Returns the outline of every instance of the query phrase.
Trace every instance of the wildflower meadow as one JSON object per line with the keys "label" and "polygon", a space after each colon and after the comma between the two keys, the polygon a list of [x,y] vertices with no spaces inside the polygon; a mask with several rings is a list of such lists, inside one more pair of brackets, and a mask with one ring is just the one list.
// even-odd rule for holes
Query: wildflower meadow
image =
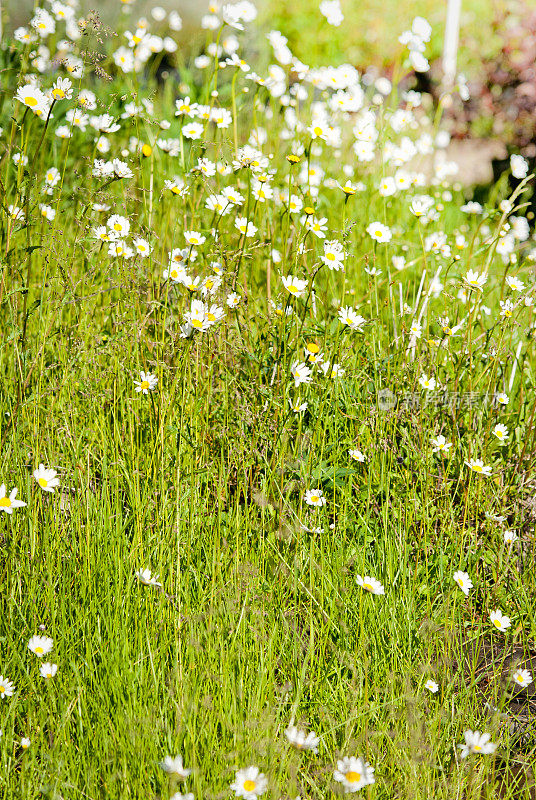
{"label": "wildflower meadow", "polygon": [[[37,2],[24,27],[5,24],[0,53],[0,799],[91,800],[316,799],[347,795],[379,800],[535,798],[536,386],[536,244],[529,205],[534,178],[529,160],[514,152],[498,182],[476,197],[450,154],[446,110],[469,96],[463,75],[434,101],[416,82],[429,68],[430,23],[420,15],[398,35],[390,73],[355,68],[340,50],[330,63],[306,63],[294,55],[284,29],[273,30],[250,0],[208,7],[198,34],[182,39],[180,9],[117,4],[112,28],[71,0]],[[306,10],[325,40],[346,22],[338,0],[324,0]]]}

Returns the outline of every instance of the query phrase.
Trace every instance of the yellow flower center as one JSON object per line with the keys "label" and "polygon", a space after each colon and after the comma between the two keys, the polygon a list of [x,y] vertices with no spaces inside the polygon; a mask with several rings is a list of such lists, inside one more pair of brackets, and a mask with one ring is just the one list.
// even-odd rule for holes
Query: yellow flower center
{"label": "yellow flower center", "polygon": [[3,694],[4,694],[6,690],[4,686],[2,685],[0,685],[0,693]]}
{"label": "yellow flower center", "polygon": [[192,319],[191,322],[192,327],[197,328],[201,328],[202,326],[202,321],[197,319]]}
{"label": "yellow flower center", "polygon": [[480,473],[483,471],[483,467],[480,465],[474,465],[472,469],[478,473]]}
{"label": "yellow flower center", "polygon": [[0,498],[0,507],[11,507],[11,501],[9,497],[5,496],[5,497]]}
{"label": "yellow flower center", "polygon": [[178,274],[178,271],[176,270],[172,270],[170,274],[172,278],[176,278]]}
{"label": "yellow flower center", "polygon": [[145,157],[149,157],[152,153],[152,149],[150,145],[145,143],[142,147],[142,153]]}
{"label": "yellow flower center", "polygon": [[319,126],[315,126],[313,130],[313,131],[316,136],[320,136],[322,133],[323,132],[321,127]]}
{"label": "yellow flower center", "polygon": [[361,777],[360,773],[353,771],[348,771],[345,776],[347,781],[351,782],[351,783],[360,781]]}
{"label": "yellow flower center", "polygon": [[122,230],[122,226],[118,223],[115,223],[114,226],[114,230],[117,230],[115,231],[120,232]]}
{"label": "yellow flower center", "polygon": [[474,745],[473,749],[474,749],[475,752],[480,752],[482,749],[480,745]]}
{"label": "yellow flower center", "polygon": [[293,293],[297,293],[298,291],[297,287],[293,284],[288,287],[289,292]]}
{"label": "yellow flower center", "polygon": [[312,495],[311,497],[311,501],[314,502],[318,502],[319,498],[318,495]]}
{"label": "yellow flower center", "polygon": [[44,478],[40,478],[38,479],[38,483],[42,488],[46,488],[48,485],[48,481]]}
{"label": "yellow flower center", "polygon": [[35,649],[35,653],[38,654],[44,654],[44,650],[42,646],[37,646]]}
{"label": "yellow flower center", "polygon": [[149,389],[150,384],[149,383],[147,380],[145,380],[141,382],[140,387],[143,390]]}
{"label": "yellow flower center", "polygon": [[35,107],[37,104],[37,99],[32,96],[28,96],[24,98],[24,103],[30,107]]}
{"label": "yellow flower center", "polygon": [[371,592],[373,591],[373,587],[372,584],[368,583],[363,583],[363,588]]}
{"label": "yellow flower center", "polygon": [[315,354],[316,354],[320,351],[320,347],[314,342],[312,342],[307,344],[307,349],[310,353]]}
{"label": "yellow flower center", "polygon": [[65,95],[64,91],[59,88],[55,88],[53,91],[53,97],[56,99],[60,99],[64,97],[65,97]]}
{"label": "yellow flower center", "polygon": [[503,625],[501,625],[501,620],[497,618],[493,620],[493,624],[498,628],[499,628]]}
{"label": "yellow flower center", "polygon": [[249,780],[244,781],[243,787],[246,792],[250,792],[254,791],[256,786],[255,781],[251,780],[247,779]]}

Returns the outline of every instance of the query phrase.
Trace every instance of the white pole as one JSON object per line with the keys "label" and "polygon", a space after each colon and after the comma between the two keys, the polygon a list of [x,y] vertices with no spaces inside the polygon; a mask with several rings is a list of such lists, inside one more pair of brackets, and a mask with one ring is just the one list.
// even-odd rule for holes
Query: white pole
{"label": "white pole", "polygon": [[452,88],[456,77],[457,55],[459,39],[461,0],[448,0],[445,34],[443,54],[443,64],[444,82],[445,88]]}

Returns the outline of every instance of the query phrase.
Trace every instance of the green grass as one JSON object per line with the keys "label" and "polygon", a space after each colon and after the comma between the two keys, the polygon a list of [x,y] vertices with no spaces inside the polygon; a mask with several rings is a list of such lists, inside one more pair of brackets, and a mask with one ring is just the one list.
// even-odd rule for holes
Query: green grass
{"label": "green grass", "polygon": [[[417,4],[412,0],[387,0],[379,6],[376,0],[364,0],[360,2],[341,2],[345,21],[338,27],[326,26],[316,4],[312,6],[304,0],[295,2],[268,2],[263,9],[263,20],[269,29],[281,30],[288,38],[292,51],[306,63],[316,65],[348,62],[363,69],[370,66],[389,69],[401,48],[398,39],[402,31],[411,27],[412,20],[418,15],[426,18],[434,28],[429,49],[430,60],[441,59],[446,18],[446,3],[439,3],[429,0]],[[504,6],[503,0],[488,2],[484,0],[463,0],[460,21],[460,43],[458,61],[458,68],[478,77],[480,57],[494,52],[496,37],[492,30],[492,24],[496,11]]]}
{"label": "green grass", "polygon": [[[100,65],[114,80],[92,71],[74,86],[94,90],[100,107],[121,122],[104,157],[127,161],[134,176],[112,181],[92,176],[95,131],[74,129],[68,141],[54,135],[75,100],[58,102],[47,125],[11,97],[28,69],[28,48],[19,42],[3,49],[0,235],[0,480],[28,505],[0,515],[0,673],[17,687],[13,696],[0,698],[0,797],[7,799],[169,799],[180,787],[158,767],[165,756],[180,753],[193,773],[185,782],[196,798],[228,798],[236,770],[254,763],[268,776],[267,798],[327,798],[339,792],[332,776],[338,759],[359,754],[376,768],[376,782],[358,794],[370,798],[529,798],[534,744],[532,686],[514,696],[511,671],[518,664],[534,672],[534,428],[535,386],[533,308],[518,302],[511,317],[499,317],[499,300],[530,295],[534,288],[530,244],[515,242],[516,264],[506,265],[495,250],[506,217],[496,207],[509,191],[503,179],[481,215],[467,215],[461,188],[443,181],[383,198],[379,181],[399,168],[380,157],[388,143],[429,130],[424,111],[416,129],[395,134],[385,120],[399,100],[390,96],[377,116],[377,159],[358,163],[352,149],[354,119],[337,118],[343,134],[339,154],[326,145],[310,159],[326,171],[316,197],[299,170],[284,157],[301,142],[309,153],[311,136],[304,130],[286,140],[279,101],[232,69],[218,72],[219,106],[236,109],[236,131],[208,126],[196,142],[182,137],[173,102],[178,92],[171,80],[159,88],[144,74],[120,74],[108,56],[123,40],[98,42],[92,32],[77,42],[76,51],[108,53]],[[289,187],[328,222],[328,238],[345,242],[345,273],[320,266],[324,247],[282,203],[254,201],[251,169],[207,178],[191,171],[199,156],[230,163],[256,124],[266,129],[275,194]],[[225,308],[225,317],[207,330],[182,339],[179,330],[195,293],[162,277],[171,248],[184,247],[188,229],[207,236],[188,272],[206,278],[219,261],[224,279],[211,301]],[[139,234],[153,246],[148,259],[112,257],[91,231],[114,213],[129,216],[128,244]],[[296,390],[289,370],[311,341],[346,373],[333,379],[314,366],[312,382]],[[490,732],[497,754],[460,760],[456,750],[467,729]],[[45,681],[27,641],[40,631],[53,638],[57,675]],[[204,206],[209,194],[228,185],[245,197],[243,208],[219,219]],[[425,400],[418,381],[424,372],[458,398],[471,392],[478,402],[447,406]],[[293,751],[283,734],[291,721],[321,736],[318,755]],[[192,69],[182,73],[194,100],[209,97],[213,72]],[[483,290],[464,303],[457,296],[468,268],[489,274]],[[425,191],[433,197],[438,218],[420,221],[409,211],[410,198]],[[32,474],[41,462],[56,469],[62,485],[53,495],[41,491]],[[354,333],[336,319],[340,305],[354,305],[368,322]],[[153,96],[155,113],[122,120],[126,101]],[[351,164],[364,189],[344,201],[342,164]],[[390,244],[375,243],[365,229],[375,220],[384,220],[394,233]],[[281,278],[291,273],[307,281],[307,291],[297,300],[284,290]],[[377,394],[386,389],[419,402],[383,410]],[[453,256],[423,249],[427,236],[444,231]],[[384,583],[385,595],[374,596],[359,588],[356,576],[371,575]],[[157,375],[158,385],[147,396],[134,391],[141,370]],[[512,619],[506,634],[493,629],[488,614],[498,607]],[[467,570],[475,586],[466,598],[452,580],[456,569]],[[446,458],[432,454],[431,439],[441,433],[454,445]],[[327,503],[318,510],[305,505],[305,491],[321,487]],[[171,193],[163,184],[178,174],[191,189],[184,198]],[[53,165],[62,177],[50,196],[42,193],[45,173]],[[259,229],[246,240],[233,225],[240,212]],[[181,140],[178,156],[170,156],[154,143],[158,137]],[[135,573],[148,566],[163,586],[142,586]],[[507,289],[504,276],[517,274],[527,285],[522,296]],[[481,457],[493,475],[481,478],[463,463]],[[509,427],[508,443],[502,448],[491,430],[499,421]],[[408,329],[420,317],[424,332],[413,348]],[[153,147],[146,158],[135,145],[123,156],[132,136]],[[449,338],[439,320],[445,316],[462,328]],[[506,389],[509,405],[496,407],[488,398]],[[38,211],[43,201],[58,211],[50,223]],[[430,282],[441,265],[442,291],[435,297]],[[311,91],[299,114],[307,127],[311,113]],[[274,311],[269,298],[294,310],[290,317]],[[296,415],[288,407],[299,396],[309,407]],[[225,303],[232,290],[242,297],[236,310]],[[502,538],[508,527],[520,537],[511,547]],[[391,256],[405,255],[406,269],[396,271]],[[28,155],[27,167],[12,163],[15,151]],[[366,454],[364,464],[349,458],[354,447]],[[424,689],[428,678],[440,684],[436,695]],[[56,73],[41,75],[41,86],[51,87]],[[282,252],[282,264],[271,259],[272,247]],[[12,204],[22,209],[17,221],[8,210]]]}

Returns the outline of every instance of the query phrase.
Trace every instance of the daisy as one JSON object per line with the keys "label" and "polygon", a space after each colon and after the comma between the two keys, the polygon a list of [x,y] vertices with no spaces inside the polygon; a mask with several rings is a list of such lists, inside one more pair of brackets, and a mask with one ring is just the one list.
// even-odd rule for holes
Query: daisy
{"label": "daisy", "polygon": [[436,382],[435,378],[431,377],[429,378],[426,374],[422,373],[424,374],[419,378],[418,382],[422,388],[428,391],[434,391],[436,387]]}
{"label": "daisy", "polygon": [[390,229],[386,226],[379,222],[373,222],[368,225],[366,229],[367,233],[376,241],[380,243],[387,243],[391,240],[392,236]]}
{"label": "daisy", "polygon": [[499,423],[493,428],[492,432],[494,436],[498,439],[501,445],[505,445],[507,443],[508,435],[509,435],[508,428],[503,424]]}
{"label": "daisy", "polygon": [[460,758],[465,759],[470,753],[487,754],[492,754],[496,749],[496,745],[490,742],[490,734],[468,730],[464,732],[465,742],[457,746],[460,750]]}
{"label": "daisy", "polygon": [[289,743],[299,750],[310,750],[316,754],[318,753],[318,746],[320,739],[314,732],[305,732],[290,724],[285,733]]}
{"label": "daisy", "polygon": [[253,237],[258,230],[256,226],[254,226],[252,222],[248,221],[246,217],[237,217],[234,224],[237,229],[243,234],[247,237]]}
{"label": "daisy", "polygon": [[240,297],[241,296],[234,292],[230,294],[229,294],[226,299],[226,303],[229,308],[235,308],[239,305],[240,301]]}
{"label": "daisy", "polygon": [[0,675],[0,698],[3,699],[13,696],[15,689],[14,684],[7,679]]}
{"label": "daisy", "polygon": [[151,251],[151,246],[145,239],[137,237],[133,241],[134,248],[141,257],[144,258],[150,255]]}
{"label": "daisy", "polygon": [[427,195],[420,195],[413,198],[410,204],[410,210],[413,215],[417,217],[420,217],[426,214],[434,204],[433,198]]}
{"label": "daisy", "polygon": [[244,798],[244,800],[254,800],[265,792],[267,788],[268,782],[264,774],[260,772],[256,766],[251,766],[247,768],[239,770],[236,773],[234,782],[230,784],[230,789],[234,791],[236,796]]}
{"label": "daisy", "polygon": [[53,648],[53,639],[49,637],[37,635],[33,635],[28,642],[28,649],[40,658],[49,653]]}
{"label": "daisy", "polygon": [[120,215],[112,215],[107,221],[107,226],[118,236],[127,236],[130,230],[130,224],[129,220],[125,217]]}
{"label": "daisy", "polygon": [[513,544],[518,538],[517,534],[512,530],[506,530],[503,535],[503,539],[506,544]]}
{"label": "daisy", "polygon": [[18,489],[14,487],[8,497],[5,484],[0,484],[0,512],[5,512],[12,515],[14,509],[20,507],[25,507],[27,504],[23,501],[16,499]]}
{"label": "daisy", "polygon": [[436,437],[431,439],[432,449],[432,453],[440,453],[445,455],[448,454],[452,446],[452,442],[447,442],[446,437],[440,434]]}
{"label": "daisy", "polygon": [[482,459],[471,459],[464,462],[470,469],[474,471],[478,474],[488,477],[491,475],[491,466],[485,466]]}
{"label": "daisy", "polygon": [[523,282],[516,276],[507,276],[505,280],[511,290],[519,292],[523,291],[525,287]]}
{"label": "daisy", "polygon": [[43,116],[48,107],[48,101],[45,94],[40,89],[35,86],[28,84],[23,87],[19,87],[16,92],[15,99],[27,106],[35,113],[39,116]]}
{"label": "daisy", "polygon": [[306,490],[305,495],[305,500],[306,504],[312,506],[317,507],[321,507],[326,504],[326,500],[321,489],[313,489],[311,490]]}
{"label": "daisy", "polygon": [[466,596],[469,594],[469,589],[473,588],[473,584],[469,576],[466,572],[460,571],[456,571],[453,576],[454,581],[458,584],[459,587]]}
{"label": "daisy", "polygon": [[532,676],[529,670],[523,669],[516,669],[512,676],[512,680],[521,688],[525,688],[529,686],[532,682]]}
{"label": "daisy", "polygon": [[289,397],[289,404],[291,409],[295,414],[300,413],[306,411],[308,407],[308,403],[306,401],[302,403],[298,397],[294,402]]}
{"label": "daisy", "polygon": [[428,680],[427,680],[424,686],[427,690],[434,694],[438,692],[439,686],[436,682],[430,679]]}
{"label": "daisy", "polygon": [[320,260],[332,270],[337,271],[344,268],[344,258],[345,254],[341,243],[335,240],[324,242],[324,254]]}
{"label": "daisy", "polygon": [[151,391],[155,389],[158,382],[158,378],[152,374],[141,371],[140,374],[140,381],[134,381],[135,387],[135,392],[141,392],[146,395]]}
{"label": "daisy", "polygon": [[20,743],[20,745],[23,750],[27,750],[29,748],[31,744],[31,740],[27,737],[22,737]]}
{"label": "daisy", "polygon": [[469,270],[466,274],[463,279],[467,286],[474,289],[481,290],[487,281],[487,277],[484,273],[480,274],[477,271]]}
{"label": "daisy", "polygon": [[291,275],[282,278],[282,283],[289,293],[293,295],[298,297],[302,295],[307,286],[307,281],[298,278]]}
{"label": "daisy", "polygon": [[358,449],[350,449],[349,451],[349,455],[352,459],[357,461],[361,463],[364,463],[366,459],[365,455]]}
{"label": "daisy", "polygon": [[342,784],[345,793],[350,793],[355,792],[375,782],[374,773],[374,768],[367,762],[361,758],[351,757],[345,757],[341,760],[337,760],[337,768],[334,772],[334,780]]}
{"label": "daisy", "polygon": [[182,127],[182,135],[186,138],[196,140],[200,138],[202,134],[204,129],[202,124],[196,122],[192,122],[187,124]]}
{"label": "daisy", "polygon": [[39,666],[39,671],[41,676],[46,679],[50,679],[56,675],[58,669],[58,665],[50,662],[46,662]]}
{"label": "daisy", "polygon": [[505,615],[503,615],[499,608],[490,613],[490,620],[492,623],[499,631],[504,633],[511,625],[511,621],[509,617]]}
{"label": "daisy", "polygon": [[358,314],[353,307],[341,307],[339,311],[338,318],[341,323],[348,326],[352,331],[361,331],[366,322],[365,318]]}
{"label": "daisy", "polygon": [[507,394],[504,392],[498,392],[495,396],[495,400],[497,404],[504,405],[506,406],[509,402],[509,398]]}
{"label": "daisy", "polygon": [[141,584],[148,586],[162,587],[162,584],[158,582],[158,575],[152,575],[151,571],[147,568],[138,570],[135,575]]}
{"label": "daisy", "polygon": [[356,579],[358,585],[365,590],[375,595],[385,595],[385,590],[382,584],[376,579],[372,577],[366,575],[363,577],[357,574]]}
{"label": "daisy", "polygon": [[42,490],[50,493],[54,493],[54,489],[58,487],[60,484],[59,478],[57,478],[57,472],[52,469],[48,469],[41,463],[38,468],[33,472],[33,476]]}
{"label": "daisy", "polygon": [[195,231],[184,231],[184,237],[188,244],[192,246],[200,246],[206,241],[206,237],[200,233]]}
{"label": "daisy", "polygon": [[160,766],[165,773],[176,776],[180,779],[185,779],[191,774],[192,770],[188,769],[183,766],[183,759],[181,755],[178,755],[174,757],[170,756],[166,756],[162,762],[160,762]]}

